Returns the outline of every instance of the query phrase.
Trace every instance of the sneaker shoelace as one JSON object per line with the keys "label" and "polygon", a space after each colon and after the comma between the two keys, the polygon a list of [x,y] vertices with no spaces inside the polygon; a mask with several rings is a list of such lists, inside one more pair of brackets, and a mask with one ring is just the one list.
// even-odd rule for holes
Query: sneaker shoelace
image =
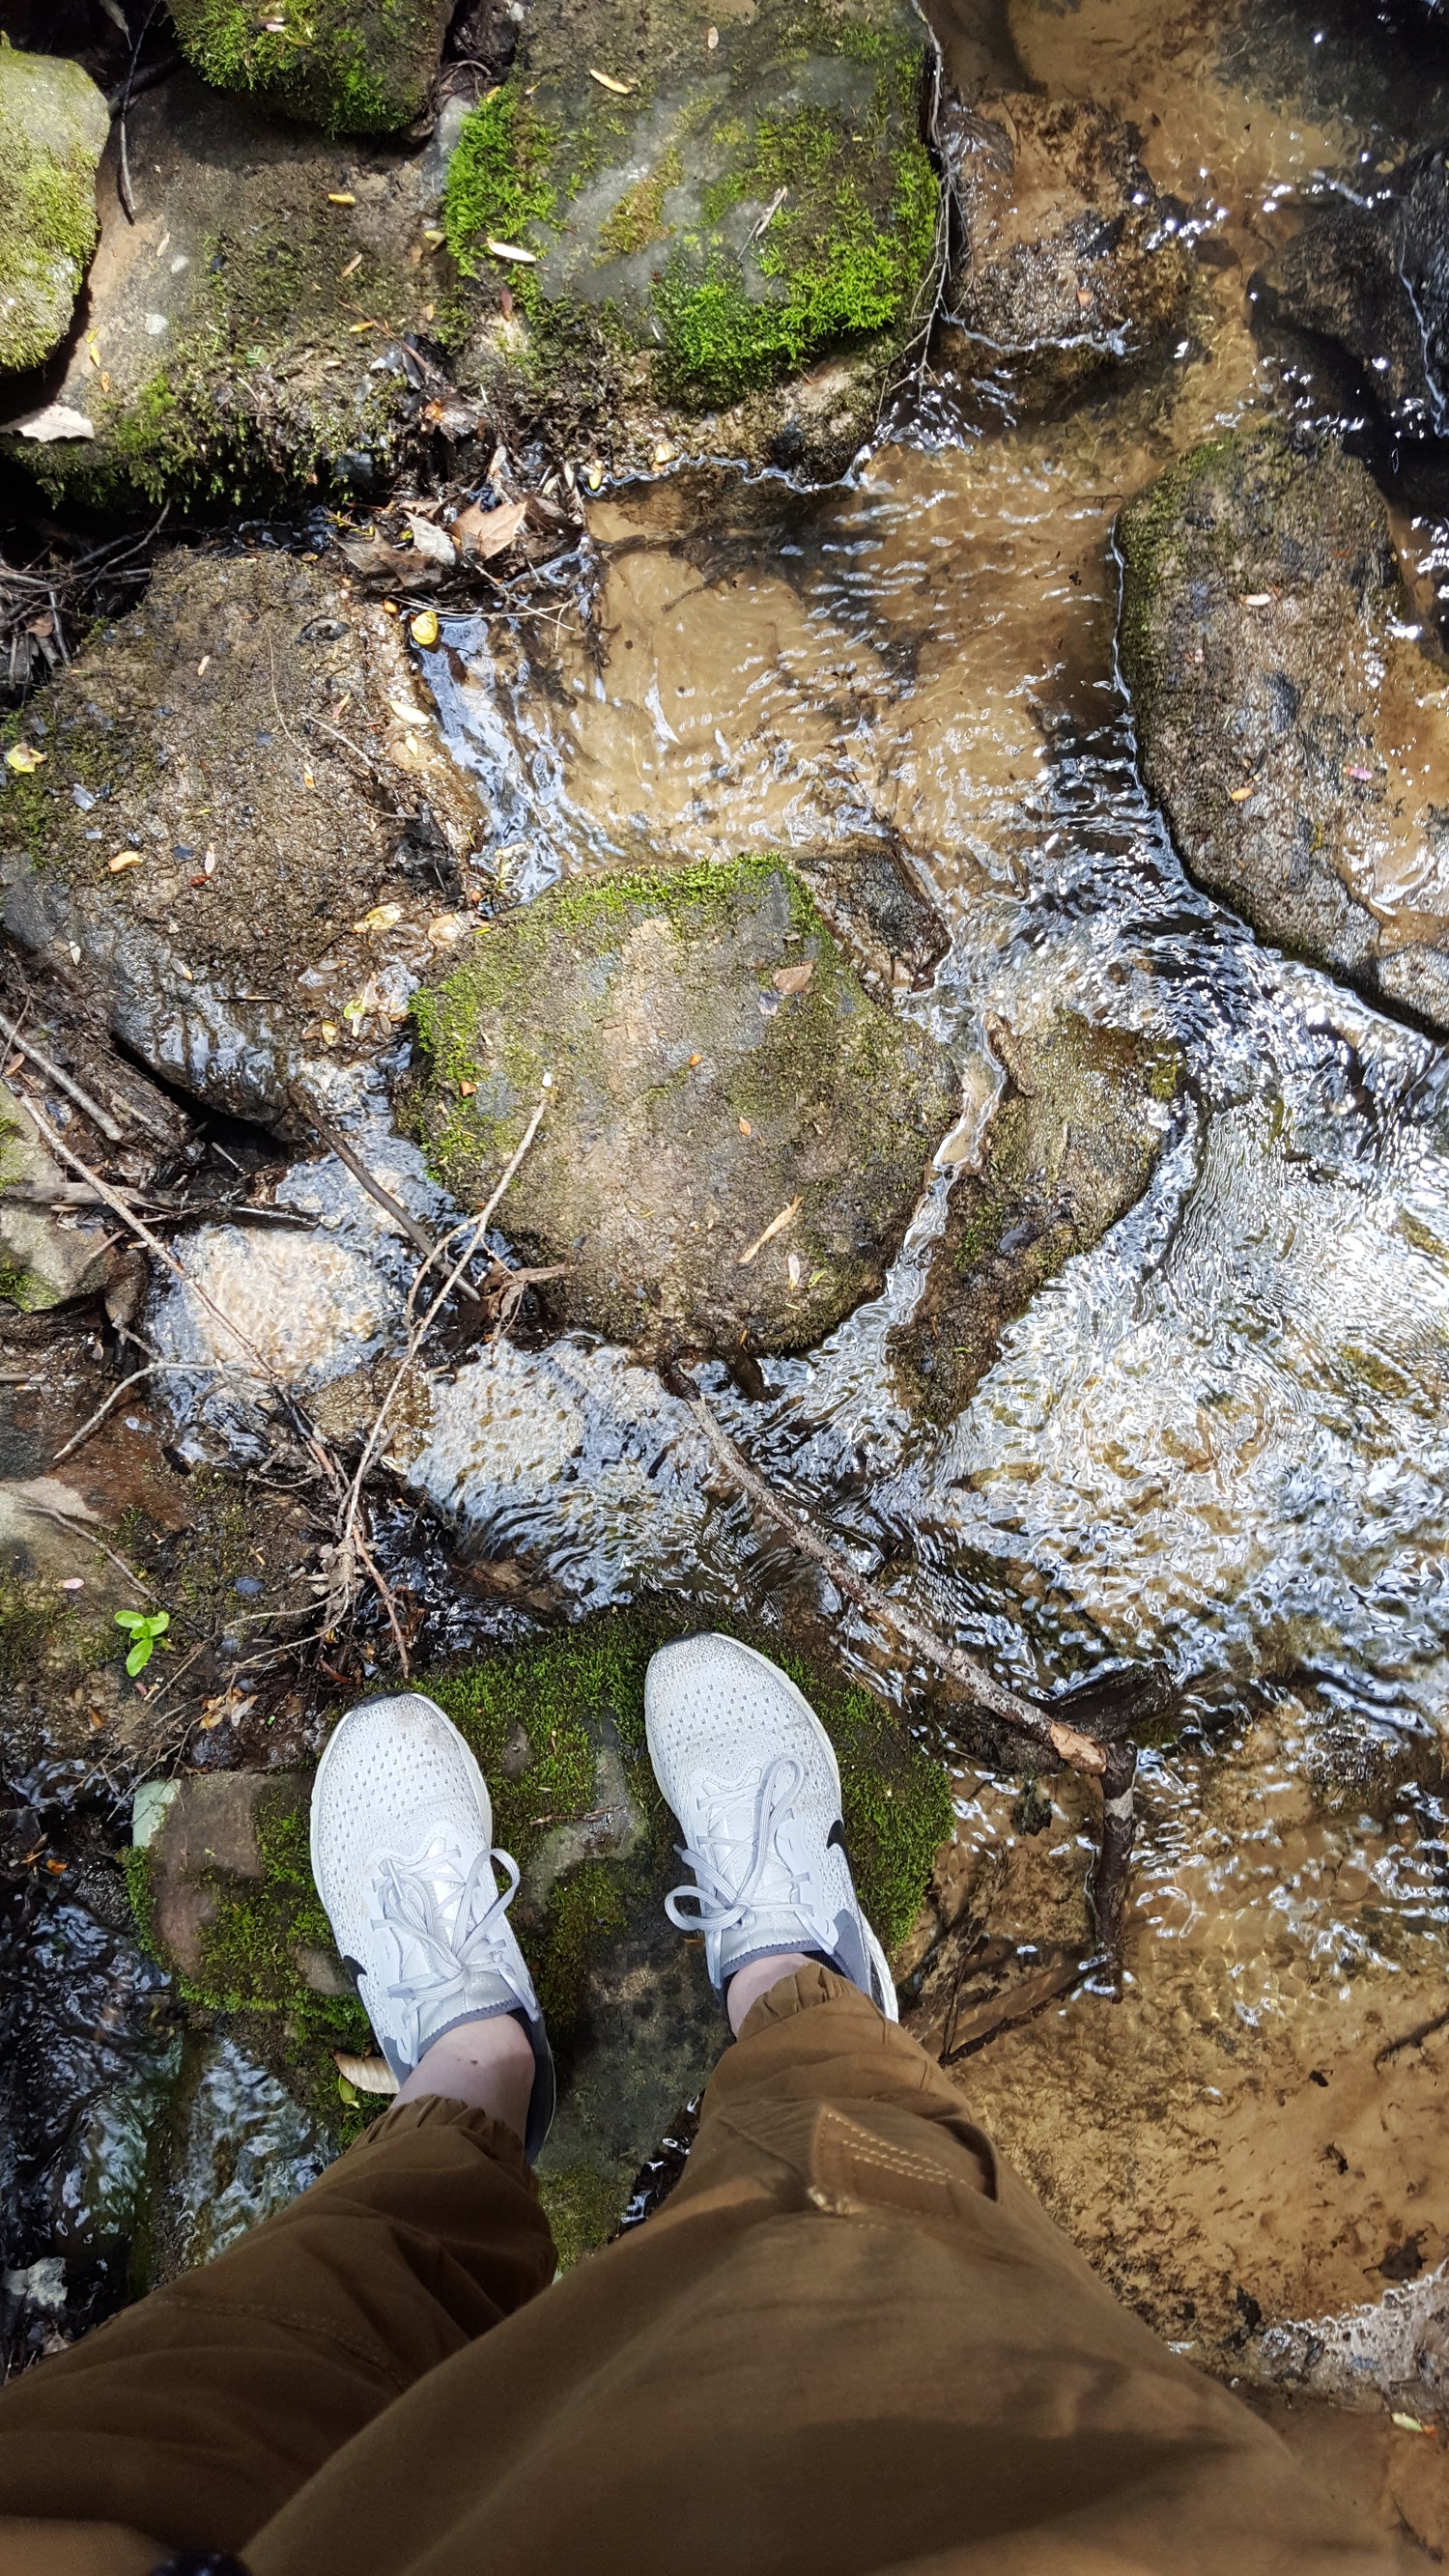
{"label": "sneaker shoelace", "polygon": [[[412,1942],[424,1952],[423,1963],[388,1987],[388,1995],[411,2010],[413,2050],[420,2045],[423,2013],[438,2014],[451,2002],[463,2000],[470,1978],[491,1965],[512,1985],[500,1952],[511,1935],[505,1917],[520,1883],[521,1873],[512,1856],[501,1850],[479,1851],[465,1872],[446,1857],[405,1864],[391,1856],[383,1863],[377,1899],[382,1920],[403,1943]],[[499,1863],[509,1879],[506,1888],[495,1889],[490,1866]]]}
{"label": "sneaker shoelace", "polygon": [[[783,1867],[789,1878],[789,1903],[812,1933],[812,1945],[831,1950],[835,1935],[834,1923],[825,1916],[810,1857],[803,1849],[791,1807],[805,1776],[796,1758],[781,1754],[768,1763],[756,1787],[751,1828],[745,1837],[725,1830],[729,1811],[741,1804],[745,1784],[702,1783],[707,1803],[702,1841],[714,1846],[709,1852],[676,1845],[680,1859],[694,1872],[694,1881],[671,1890],[665,1898],[665,1913],[676,1929],[712,1936],[738,1928],[755,1908],[763,1880],[772,1866]],[[732,1869],[734,1855],[744,1852],[743,1870]]]}

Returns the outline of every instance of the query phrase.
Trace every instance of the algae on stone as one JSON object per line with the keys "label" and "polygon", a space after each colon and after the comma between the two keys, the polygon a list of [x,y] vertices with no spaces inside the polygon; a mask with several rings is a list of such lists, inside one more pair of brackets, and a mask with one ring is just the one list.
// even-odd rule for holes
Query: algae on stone
{"label": "algae on stone", "polygon": [[511,1237],[543,1261],[568,1265],[553,1294],[567,1318],[621,1341],[722,1350],[807,1348],[880,1286],[960,1094],[950,1059],[922,1032],[867,995],[785,861],[766,857],[555,889],[493,926],[446,982],[419,994],[413,1007],[428,1066],[416,1097],[416,1122],[438,1176],[467,1204],[481,1204],[551,1076],[544,1121],[510,1189],[505,1220]]}
{"label": "algae on stone", "polygon": [[98,236],[95,171],[109,134],[110,117],[104,97],[78,65],[56,57],[19,51],[0,33],[0,370],[28,370],[43,361],[64,337]]}
{"label": "algae on stone", "polygon": [[249,0],[171,0],[171,16],[183,54],[204,79],[221,89],[245,93],[334,134],[388,134],[410,123],[425,107],[453,0],[277,0],[263,13]]}
{"label": "algae on stone", "polygon": [[[864,0],[847,14],[821,0],[763,0],[748,12],[725,12],[706,43],[708,11],[691,0],[621,8],[543,0],[527,14],[512,76],[466,120],[448,175],[444,222],[462,271],[510,292],[527,318],[483,327],[473,358],[526,407],[588,419],[597,435],[629,445],[629,413],[666,406],[686,442],[694,416],[725,411],[732,425],[713,423],[704,450],[733,454],[774,438],[777,462],[838,468],[864,433],[888,370],[928,313],[936,256],[938,191],[920,129],[928,31],[904,0]],[[751,402],[821,361],[849,359],[827,398],[827,415],[808,402],[748,412]]]}
{"label": "algae on stone", "polygon": [[[438,904],[395,863],[405,816],[424,801],[455,858],[466,854],[475,813],[467,785],[443,753],[397,715],[413,692],[405,641],[380,608],[359,603],[328,569],[278,550],[224,555],[186,549],[160,561],[141,605],[92,641],[16,723],[45,758],[29,775],[0,767],[0,875],[9,934],[95,997],[116,1035],[166,1080],[248,1116],[286,1118],[290,1085],[310,1057],[343,1060],[353,1051],[345,1004],[372,989],[371,1026],[391,1032],[379,976],[434,957],[425,929]],[[361,926],[387,895],[399,905],[385,934]],[[392,996],[395,1020],[405,1008],[406,981]]]}
{"label": "algae on stone", "polygon": [[952,1189],[944,1234],[931,1256],[924,1290],[913,1317],[890,1334],[889,1347],[899,1387],[917,1412],[937,1424],[953,1420],[995,1360],[1005,1328],[1025,1311],[1036,1291],[1073,1256],[1089,1249],[1142,1196],[1164,1143],[1162,1108],[1179,1087],[1180,1062],[1173,1050],[1125,1032],[1097,1027],[1061,1011],[1042,1034],[1017,1034],[998,1024],[991,1032],[1008,1077],[988,1122],[975,1168],[962,1171]]}
{"label": "algae on stone", "polygon": [[1366,469],[1333,444],[1302,445],[1272,426],[1231,432],[1180,459],[1122,511],[1117,534],[1124,571],[1119,653],[1136,715],[1144,779],[1162,806],[1184,867],[1211,891],[1235,905],[1260,934],[1359,986],[1371,999],[1441,1029],[1449,1028],[1449,729],[1445,666],[1425,653],[1398,569],[1385,506]]}

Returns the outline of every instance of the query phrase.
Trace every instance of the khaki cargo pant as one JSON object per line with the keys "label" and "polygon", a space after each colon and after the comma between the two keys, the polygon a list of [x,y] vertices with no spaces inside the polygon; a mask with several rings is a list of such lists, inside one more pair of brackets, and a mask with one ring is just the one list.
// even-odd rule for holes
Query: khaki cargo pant
{"label": "khaki cargo pant", "polygon": [[0,2392],[0,2518],[3,2576],[140,2576],[176,2549],[225,2548],[266,2576],[866,2576],[1291,2576],[1409,2569],[1395,2542],[1352,2527],[1302,2478],[1274,2436],[1119,2307],[965,2115],[959,2094],[917,2046],[836,1976],[815,1967],[783,1981],[758,2003],[713,2076],[684,2180],[648,2225],[551,2286],[555,2256],[531,2175],[507,2130],[442,2098],[393,2109],[304,2195],[211,2264],[155,2294]]}

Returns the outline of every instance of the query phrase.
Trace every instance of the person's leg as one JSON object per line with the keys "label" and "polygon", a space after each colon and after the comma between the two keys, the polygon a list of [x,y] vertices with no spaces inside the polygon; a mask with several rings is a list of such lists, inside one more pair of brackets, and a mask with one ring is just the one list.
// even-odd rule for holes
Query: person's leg
{"label": "person's leg", "polygon": [[333,1735],[313,1789],[313,1849],[320,1891],[401,2088],[395,2105],[303,2196],[208,2265],[177,2280],[0,2391],[0,2516],[120,2526],[170,2548],[237,2550],[329,2457],[422,2375],[528,2301],[553,2278],[557,2260],[522,2142],[536,2148],[552,2102],[552,2078],[536,2002],[491,1871],[491,1804],[470,1752],[434,1704],[412,1696],[355,1709]]}

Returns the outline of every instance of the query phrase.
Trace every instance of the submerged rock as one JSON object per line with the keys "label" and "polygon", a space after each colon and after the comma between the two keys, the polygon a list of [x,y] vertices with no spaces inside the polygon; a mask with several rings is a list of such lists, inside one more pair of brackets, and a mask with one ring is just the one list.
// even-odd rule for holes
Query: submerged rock
{"label": "submerged rock", "polygon": [[859,0],[849,13],[776,0],[725,12],[707,32],[702,12],[537,0],[526,16],[512,77],[468,116],[449,172],[445,216],[449,242],[465,273],[488,282],[490,311],[469,358],[518,408],[598,440],[619,467],[664,462],[676,451],[776,463],[819,477],[839,473],[873,426],[884,381],[928,309],[935,251],[938,188],[921,136],[922,83],[933,51],[925,24],[906,0]]}
{"label": "submerged rock", "polygon": [[1258,274],[1251,286],[1264,317],[1334,343],[1360,370],[1363,391],[1402,434],[1439,437],[1449,425],[1449,152],[1439,146],[1416,155],[1376,186],[1366,202],[1334,197],[1312,210],[1279,261],[1277,274]]}
{"label": "submerged rock", "polygon": [[1094,103],[1012,92],[972,111],[949,99],[938,116],[940,140],[964,237],[961,254],[948,281],[941,355],[955,374],[1003,381],[1018,406],[1032,408],[1147,349],[1175,320],[1187,292],[1192,267],[1140,162],[1131,133]]}
{"label": "submerged rock", "polygon": [[226,507],[284,485],[304,495],[328,480],[370,491],[389,472],[424,376],[400,345],[404,334],[428,333],[447,280],[440,277],[436,217],[452,123],[445,119],[432,145],[409,153],[330,144],[180,73],[134,100],[127,121],[137,220],[127,223],[108,157],[101,194],[101,237],[89,278],[87,324],[54,391],[57,405],[91,425],[91,436],[4,442],[57,505],[131,509],[170,498]]}
{"label": "submerged rock", "polygon": [[171,0],[171,16],[182,52],[202,76],[222,89],[253,94],[268,105],[339,134],[385,134],[408,124],[424,108],[453,0],[304,0],[280,0],[265,17],[247,0]]}
{"label": "submerged rock", "polygon": [[1144,777],[1162,806],[1184,866],[1267,937],[1436,1028],[1449,1028],[1449,748],[1442,670],[1423,653],[1399,575],[1382,498],[1364,468],[1331,445],[1304,452],[1274,428],[1237,432],[1191,452],[1124,509],[1117,528],[1125,575],[1119,651],[1136,712]]}
{"label": "submerged rock", "polygon": [[509,1192],[505,1220],[511,1238],[540,1260],[568,1265],[555,1297],[565,1317],[621,1341],[726,1350],[808,1348],[880,1285],[960,1094],[949,1059],[931,1040],[867,995],[785,862],[765,858],[554,890],[496,926],[447,980],[414,1005],[429,1068],[416,1102],[420,1131],[439,1175],[466,1204],[479,1205],[519,1139],[534,1101],[547,1097],[545,1120]]}
{"label": "submerged rock", "polygon": [[0,370],[27,370],[42,362],[65,336],[98,234],[95,171],[110,132],[106,99],[77,64],[54,57],[18,51],[0,34]]}
{"label": "submerged rock", "polygon": [[1006,1068],[1006,1080],[969,1167],[954,1182],[944,1232],[931,1258],[922,1295],[912,1319],[892,1332],[889,1343],[898,1385],[915,1410],[936,1423],[954,1419],[997,1356],[1003,1331],[1068,1259],[1091,1248],[1143,1194],[1163,1146],[1163,1108],[1179,1087],[1180,1063],[1174,1051],[1131,1033],[1097,1027],[1061,1011],[1044,1032],[1018,1035],[997,1024],[991,1039]]}
{"label": "submerged rock", "polygon": [[427,810],[455,882],[475,815],[465,782],[428,736],[397,625],[316,564],[273,551],[227,556],[180,552],[163,561],[141,606],[92,642],[23,720],[44,765],[25,775],[0,768],[0,872],[8,931],[99,1002],[115,1034],[162,1077],[219,1107],[272,1122],[288,1117],[288,1085],[309,1063],[343,1060],[366,1031],[388,1035],[405,1014],[410,985],[437,952],[427,933],[442,898],[416,884],[404,839],[408,819]]}

